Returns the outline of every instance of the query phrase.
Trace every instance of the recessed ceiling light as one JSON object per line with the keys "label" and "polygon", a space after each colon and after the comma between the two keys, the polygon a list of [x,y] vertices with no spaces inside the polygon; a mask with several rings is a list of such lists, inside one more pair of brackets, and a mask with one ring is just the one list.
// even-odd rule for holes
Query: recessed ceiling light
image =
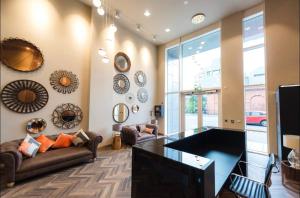
{"label": "recessed ceiling light", "polygon": [[101,5],[101,0],[93,0],[93,5],[96,7],[100,7]]}
{"label": "recessed ceiling light", "polygon": [[101,6],[98,8],[97,9],[97,13],[102,16],[105,14],[104,8]]}
{"label": "recessed ceiling light", "polygon": [[188,47],[188,50],[192,50],[194,48],[192,47]]}
{"label": "recessed ceiling light", "polygon": [[186,5],[189,3],[187,0],[186,0],[183,2],[185,6]]}
{"label": "recessed ceiling light", "polygon": [[140,24],[136,24],[136,29],[137,31],[141,31],[141,25]]}
{"label": "recessed ceiling light", "polygon": [[168,27],[167,29],[166,27],[165,32],[170,32],[171,31]]}
{"label": "recessed ceiling light", "polygon": [[98,54],[102,56],[105,56],[106,55],[106,51],[102,48],[101,47],[98,51]]}
{"label": "recessed ceiling light", "polygon": [[111,32],[115,33],[117,30],[117,28],[113,22],[109,27]]}
{"label": "recessed ceiling light", "polygon": [[120,19],[120,11],[119,10],[115,10],[115,15],[113,16],[117,19]]}
{"label": "recessed ceiling light", "polygon": [[109,58],[105,56],[105,57],[102,58],[103,63],[107,64],[108,62],[109,64]]}
{"label": "recessed ceiling light", "polygon": [[250,27],[246,27],[245,30],[245,31],[249,31],[251,28]]}
{"label": "recessed ceiling light", "polygon": [[205,41],[203,41],[202,40],[201,45],[204,45],[205,43]]}
{"label": "recessed ceiling light", "polygon": [[156,41],[157,37],[157,35],[153,35],[152,38],[153,41]]}
{"label": "recessed ceiling light", "polygon": [[191,20],[193,24],[198,24],[204,21],[205,19],[205,14],[201,13],[198,13],[194,15]]}
{"label": "recessed ceiling light", "polygon": [[149,10],[145,10],[144,15],[147,17],[149,17],[151,14]]}

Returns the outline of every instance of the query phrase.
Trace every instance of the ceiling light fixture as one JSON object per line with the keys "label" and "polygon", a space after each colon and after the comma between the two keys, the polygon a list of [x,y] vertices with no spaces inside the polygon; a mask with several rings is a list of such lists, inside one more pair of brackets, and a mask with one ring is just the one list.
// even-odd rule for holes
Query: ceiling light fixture
{"label": "ceiling light fixture", "polygon": [[141,25],[140,24],[136,24],[136,29],[139,33],[141,30]]}
{"label": "ceiling light fixture", "polygon": [[186,0],[183,2],[185,6],[186,5],[189,3],[187,0]]}
{"label": "ceiling light fixture", "polygon": [[93,0],[93,5],[96,7],[100,7],[101,5],[101,0]]}
{"label": "ceiling light fixture", "polygon": [[105,57],[102,58],[103,63],[107,64],[108,62],[109,64],[109,58],[105,56]]}
{"label": "ceiling light fixture", "polygon": [[204,45],[205,43],[205,41],[203,41],[202,40],[201,45]]}
{"label": "ceiling light fixture", "polygon": [[102,48],[101,47],[98,51],[98,54],[102,56],[105,56],[106,55],[106,51]]}
{"label": "ceiling light fixture", "polygon": [[115,15],[113,16],[117,19],[120,19],[120,11],[119,10],[115,10]]}
{"label": "ceiling light fixture", "polygon": [[157,35],[153,35],[152,38],[153,41],[156,41],[157,37]]}
{"label": "ceiling light fixture", "polygon": [[204,16],[206,15],[202,13],[198,13],[194,15],[191,20],[193,24],[198,24],[204,21],[206,16]]}
{"label": "ceiling light fixture", "polygon": [[112,23],[109,28],[111,32],[115,33],[117,30],[117,28],[114,23]]}
{"label": "ceiling light fixture", "polygon": [[101,6],[97,8],[97,13],[101,16],[103,16],[105,13],[105,11],[103,7]]}
{"label": "ceiling light fixture", "polygon": [[168,27],[167,29],[166,27],[165,32],[170,32],[171,31]]}
{"label": "ceiling light fixture", "polygon": [[144,15],[147,17],[149,17],[151,14],[149,10],[145,10]]}

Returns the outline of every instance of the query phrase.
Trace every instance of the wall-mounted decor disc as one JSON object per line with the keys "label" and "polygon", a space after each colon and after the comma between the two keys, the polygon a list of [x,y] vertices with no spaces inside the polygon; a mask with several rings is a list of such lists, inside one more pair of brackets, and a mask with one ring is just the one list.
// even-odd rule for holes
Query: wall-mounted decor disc
{"label": "wall-mounted decor disc", "polygon": [[138,100],[142,103],[143,103],[147,102],[148,98],[148,94],[146,89],[142,88],[141,87],[138,91],[137,96]]}
{"label": "wall-mounted decor disc", "polygon": [[119,94],[123,94],[127,93],[130,87],[130,83],[128,78],[123,74],[118,74],[114,76],[113,81],[113,89]]}
{"label": "wall-mounted decor disc", "polygon": [[147,79],[145,73],[142,71],[137,71],[134,76],[135,83],[140,87],[144,87],[146,85],[147,81]]}
{"label": "wall-mounted decor disc", "polygon": [[6,39],[1,42],[0,53],[1,54],[0,59],[2,63],[10,68],[18,71],[27,72],[34,71],[38,69],[43,65],[44,61],[42,52],[33,44],[25,40],[17,38],[8,38],[10,39]]}
{"label": "wall-mounted decor disc", "polygon": [[5,86],[2,91],[1,96],[3,104],[9,109],[15,112],[20,113],[30,113],[35,112],[41,109],[47,104],[48,100],[48,93],[44,86],[34,81],[30,80],[18,80],[10,83]]}
{"label": "wall-mounted decor disc", "polygon": [[71,72],[63,70],[59,70],[52,73],[50,77],[50,83],[54,89],[58,91],[60,93],[66,94],[67,93],[69,94],[73,92],[78,88],[79,82],[79,81],[76,75]]}
{"label": "wall-mounted decor disc", "polygon": [[35,118],[30,120],[29,120],[26,127],[26,130],[30,133],[36,134],[41,132],[46,129],[47,124],[45,120],[41,118]]}
{"label": "wall-mounted decor disc", "polygon": [[65,129],[69,129],[73,128],[78,125],[81,121],[83,117],[83,114],[81,108],[75,105],[70,103],[67,103],[65,104],[60,105],[53,111],[52,116],[52,121],[55,126],[59,128]]}

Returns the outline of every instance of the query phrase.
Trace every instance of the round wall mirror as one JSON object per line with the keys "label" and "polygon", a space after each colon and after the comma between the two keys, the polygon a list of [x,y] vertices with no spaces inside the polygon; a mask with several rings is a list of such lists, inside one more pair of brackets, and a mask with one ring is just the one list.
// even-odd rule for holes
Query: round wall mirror
{"label": "round wall mirror", "polygon": [[123,94],[127,93],[130,87],[130,83],[128,78],[123,74],[118,74],[114,76],[113,81],[113,89],[119,94]]}
{"label": "round wall mirror", "polygon": [[137,105],[133,105],[132,107],[132,111],[134,114],[138,112],[139,112],[140,107]]}
{"label": "round wall mirror", "polygon": [[135,82],[139,87],[143,87],[145,86],[147,81],[145,73],[141,71],[137,71],[134,76]]}
{"label": "round wall mirror", "polygon": [[120,104],[115,105],[113,109],[113,117],[114,121],[118,123],[122,123],[126,121],[128,119],[129,115],[129,109],[127,105],[123,103],[118,103]]}
{"label": "round wall mirror", "polygon": [[122,52],[118,52],[115,56],[114,63],[114,65],[117,71],[121,72],[125,72],[129,71],[131,66],[131,62],[129,58],[126,54]]}
{"label": "round wall mirror", "polygon": [[68,122],[74,121],[76,118],[76,113],[74,111],[68,110],[63,111],[61,114],[61,118],[62,116],[63,121]]}
{"label": "round wall mirror", "polygon": [[143,103],[147,102],[148,98],[148,93],[146,89],[142,88],[141,87],[138,91],[137,96],[138,100],[142,103]]}
{"label": "round wall mirror", "polygon": [[43,131],[43,129],[44,131],[47,125],[45,120],[41,118],[33,118],[35,119],[31,119],[27,124],[26,129],[29,133],[33,133],[36,134]]}
{"label": "round wall mirror", "polygon": [[83,117],[83,115],[82,111],[79,107],[75,105],[70,103],[65,103],[67,104],[63,104],[57,107],[52,114],[52,120],[53,124],[59,128],[66,129],[70,129],[75,127],[75,126],[79,125]]}
{"label": "round wall mirror", "polygon": [[60,93],[67,94],[69,94],[73,92],[77,89],[79,85],[79,81],[76,75],[71,72],[63,70],[59,70],[54,72],[53,72],[50,77],[50,83],[54,89]]}
{"label": "round wall mirror", "polygon": [[42,66],[44,61],[43,56],[40,50],[33,44],[27,41],[21,39],[15,38],[9,38],[11,39],[6,39],[1,42],[1,52],[0,50],[1,58],[0,56],[1,60],[2,63],[10,68],[18,71],[27,72],[33,71],[38,69]]}

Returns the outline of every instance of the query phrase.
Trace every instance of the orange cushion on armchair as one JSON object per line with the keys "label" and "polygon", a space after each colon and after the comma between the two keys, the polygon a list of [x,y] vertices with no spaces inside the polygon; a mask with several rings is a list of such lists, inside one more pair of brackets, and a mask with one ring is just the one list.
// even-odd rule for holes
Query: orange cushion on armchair
{"label": "orange cushion on armchair", "polygon": [[45,152],[56,142],[52,140],[47,137],[43,134],[41,135],[40,136],[36,138],[36,142],[37,141],[42,144],[41,145],[39,148],[38,152],[44,153]]}
{"label": "orange cushion on armchair", "polygon": [[72,145],[72,141],[74,137],[73,135],[63,134],[65,133],[60,133],[55,142],[52,146],[52,148],[66,148],[71,146]]}

